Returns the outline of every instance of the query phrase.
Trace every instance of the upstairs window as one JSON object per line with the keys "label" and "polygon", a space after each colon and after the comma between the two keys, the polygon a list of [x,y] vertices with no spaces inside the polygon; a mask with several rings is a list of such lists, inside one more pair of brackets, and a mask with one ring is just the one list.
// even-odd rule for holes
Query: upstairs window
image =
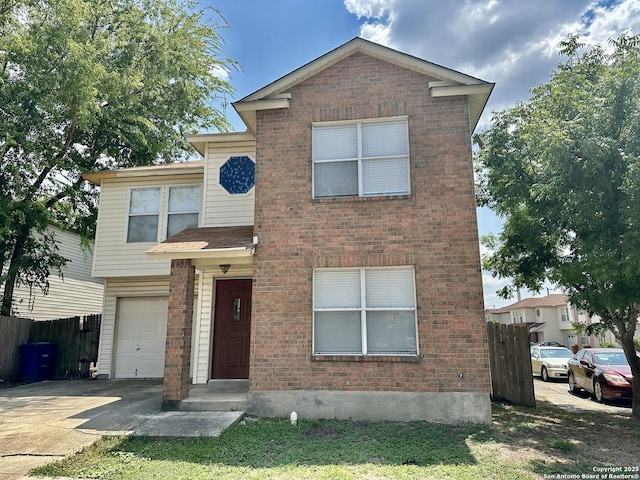
{"label": "upstairs window", "polygon": [[512,316],[512,323],[523,323],[524,319],[523,312],[522,310],[515,310],[511,312]]}
{"label": "upstairs window", "polygon": [[407,118],[343,123],[317,124],[313,126],[313,198],[333,197],[401,195],[410,193],[408,133]]}
{"label": "upstairs window", "polygon": [[201,192],[200,185],[183,186],[135,188],[130,190],[127,236],[127,243],[147,242],[152,243],[162,241],[178,233],[186,228],[198,226]]}
{"label": "upstairs window", "polygon": [[198,226],[198,216],[200,200],[200,186],[191,186],[169,187],[167,231],[167,239],[185,229]]}
{"label": "upstairs window", "polygon": [[157,242],[160,212],[161,188],[141,188],[139,189],[132,189],[130,193],[129,216],[127,238],[127,242]]}
{"label": "upstairs window", "polygon": [[412,267],[387,267],[389,268],[335,269],[318,269],[314,271],[314,328],[313,353],[317,355],[417,355],[417,330],[414,273]]}

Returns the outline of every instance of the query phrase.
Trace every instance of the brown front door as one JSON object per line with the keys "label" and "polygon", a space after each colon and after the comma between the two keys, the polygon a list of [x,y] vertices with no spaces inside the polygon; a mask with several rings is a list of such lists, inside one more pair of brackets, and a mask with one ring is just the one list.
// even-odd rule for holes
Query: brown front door
{"label": "brown front door", "polygon": [[241,379],[249,378],[249,352],[251,313],[251,301],[252,279],[247,279],[217,280],[216,287],[212,373],[212,378]]}

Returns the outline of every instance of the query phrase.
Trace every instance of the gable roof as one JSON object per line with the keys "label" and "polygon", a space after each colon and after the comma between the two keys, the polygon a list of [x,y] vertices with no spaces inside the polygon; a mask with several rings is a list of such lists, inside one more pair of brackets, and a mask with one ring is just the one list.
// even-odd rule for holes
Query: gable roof
{"label": "gable roof", "polygon": [[492,310],[491,313],[506,313],[515,310],[525,308],[550,307],[563,306],[568,304],[568,300],[565,294],[551,294],[543,297],[531,297],[501,308]]}
{"label": "gable roof", "polygon": [[344,44],[232,104],[249,129],[255,132],[256,111],[266,109],[288,108],[291,97],[287,90],[353,54],[362,53],[438,80],[427,83],[433,97],[467,95],[469,100],[469,115],[470,131],[473,132],[493,88],[494,84],[393,49],[357,37]]}

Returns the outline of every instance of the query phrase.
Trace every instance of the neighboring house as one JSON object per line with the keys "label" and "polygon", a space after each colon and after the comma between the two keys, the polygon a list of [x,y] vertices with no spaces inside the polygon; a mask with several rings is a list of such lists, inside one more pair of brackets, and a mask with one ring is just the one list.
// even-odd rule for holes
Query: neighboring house
{"label": "neighboring house", "polygon": [[47,233],[53,233],[56,240],[59,254],[68,260],[62,271],[62,276],[56,271],[52,271],[48,278],[49,286],[48,294],[44,295],[38,287],[32,290],[27,286],[19,285],[14,290],[12,310],[13,315],[40,321],[101,313],[102,309],[104,288],[102,280],[92,277],[92,243],[86,247],[81,247],[79,236],[72,232],[50,225],[47,229]]}
{"label": "neighboring house", "polygon": [[101,191],[93,275],[104,279],[106,289],[98,367],[101,378],[164,377],[163,408],[176,408],[189,395],[189,386],[227,378],[249,380],[249,411],[258,415],[284,416],[295,410],[301,417],[490,422],[490,378],[474,194],[471,136],[494,85],[462,73],[356,38],[233,104],[248,128],[245,133],[189,135],[187,139],[203,157],[203,161],[85,174]]}
{"label": "neighboring house", "polygon": [[[580,341],[576,343],[583,346],[588,345],[596,348],[604,345],[613,346],[621,348],[621,346],[613,334],[610,330],[606,330],[595,335],[588,336],[582,335],[578,337]],[[578,318],[578,323],[588,325],[598,323],[601,321],[600,317],[597,315],[590,316],[587,312],[579,311],[577,316]],[[640,339],[640,318],[636,327],[635,339]]]}
{"label": "neighboring house", "polygon": [[554,341],[569,347],[576,345],[580,348],[585,345],[597,348],[602,343],[616,343],[611,332],[607,331],[599,335],[586,336],[576,331],[574,327],[574,323],[588,324],[593,322],[584,312],[578,311],[569,303],[565,294],[551,294],[546,296],[528,298],[498,309],[487,310],[487,320],[505,324],[517,324],[529,329],[531,342],[539,342]]}

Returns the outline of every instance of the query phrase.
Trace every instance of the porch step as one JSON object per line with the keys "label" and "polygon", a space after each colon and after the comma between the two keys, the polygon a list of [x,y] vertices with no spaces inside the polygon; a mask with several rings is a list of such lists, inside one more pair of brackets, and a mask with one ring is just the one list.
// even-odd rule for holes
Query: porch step
{"label": "porch step", "polygon": [[207,386],[212,392],[248,392],[249,383],[248,379],[212,379],[208,381]]}
{"label": "porch step", "polygon": [[188,398],[181,401],[179,409],[183,411],[246,411],[248,402],[248,380],[214,380],[205,385],[195,385],[191,386]]}

